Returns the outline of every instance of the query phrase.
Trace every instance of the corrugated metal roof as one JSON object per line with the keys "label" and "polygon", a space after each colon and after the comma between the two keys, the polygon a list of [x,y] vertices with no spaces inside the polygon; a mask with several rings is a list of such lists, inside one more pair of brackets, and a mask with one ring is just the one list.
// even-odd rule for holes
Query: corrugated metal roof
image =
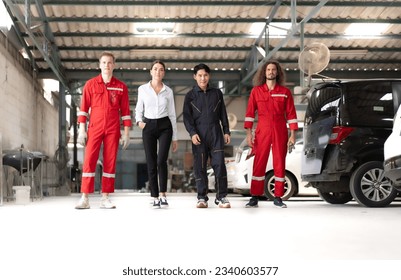
{"label": "corrugated metal roof", "polygon": [[[23,23],[17,17],[26,18],[24,0],[6,0],[20,32],[33,56],[39,72],[44,76],[56,69],[63,69],[62,74],[68,83],[92,76],[98,65],[97,59],[102,50],[111,50],[116,56],[120,73],[126,73],[125,78],[135,80],[135,84],[148,79],[148,69],[152,60],[161,58],[174,71],[188,72],[196,63],[205,62],[218,74],[229,71],[235,73],[238,84],[247,73],[243,71],[251,66],[245,64],[260,34],[250,34],[251,23],[264,22],[274,9],[276,2],[281,2],[270,24],[275,25],[284,22],[290,23],[294,14],[297,24],[315,10],[320,1],[295,1],[297,6],[291,6],[291,1],[137,1],[36,1],[30,7],[31,25]],[[328,1],[304,26],[304,34],[297,33],[283,45],[273,57],[279,60],[288,71],[288,75],[294,84],[299,83],[298,57],[302,47],[301,41],[306,45],[316,42],[324,43],[331,51],[330,62],[322,74],[342,76],[382,76],[384,70],[386,76],[397,76],[401,65],[400,39],[401,29],[401,1],[353,1]],[[344,31],[353,22],[391,23],[384,34],[369,39],[345,36]],[[172,34],[153,36],[133,33],[134,25],[146,22],[158,22],[160,27],[166,22],[175,22]],[[34,42],[43,43],[43,33],[53,43],[59,57],[50,51],[50,60],[45,58]],[[283,38],[262,38],[258,45],[264,49],[267,41],[270,51],[282,43]],[[184,76],[167,75],[173,85],[187,85]],[[51,67],[51,63],[60,64],[62,67]],[[31,36],[26,29],[27,25],[33,33]],[[35,34],[39,30],[41,35]]]}

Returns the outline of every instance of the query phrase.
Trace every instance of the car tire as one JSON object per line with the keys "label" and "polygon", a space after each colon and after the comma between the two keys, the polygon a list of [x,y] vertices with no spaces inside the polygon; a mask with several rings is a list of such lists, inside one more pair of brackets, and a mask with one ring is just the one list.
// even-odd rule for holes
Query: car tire
{"label": "car tire", "polygon": [[377,161],[370,161],[359,166],[352,174],[350,182],[350,190],[353,197],[358,203],[368,207],[384,207],[388,205],[396,198],[398,191],[392,187],[391,181],[386,177],[384,177],[384,173],[383,162]]}
{"label": "car tire", "polygon": [[322,199],[331,204],[344,204],[352,200],[353,198],[350,192],[324,192],[318,189],[317,190],[318,194]]}
{"label": "car tire", "polygon": [[[294,175],[286,171],[285,176],[285,180],[286,180],[284,188],[284,195],[282,196],[282,200],[287,200],[295,194],[293,193],[298,193],[298,183]],[[269,200],[273,200],[274,198],[274,187],[275,189],[274,182],[275,182],[274,177],[274,173],[273,171],[269,171],[266,175],[265,177],[264,186],[265,195]]]}

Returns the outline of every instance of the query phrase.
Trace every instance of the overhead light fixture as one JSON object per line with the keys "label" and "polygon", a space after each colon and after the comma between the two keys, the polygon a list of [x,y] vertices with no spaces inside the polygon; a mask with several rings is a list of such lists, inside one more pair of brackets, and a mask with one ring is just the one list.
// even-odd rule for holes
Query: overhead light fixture
{"label": "overhead light fixture", "polygon": [[378,36],[378,35],[382,35],[388,28],[391,25],[388,23],[351,23],[346,29],[344,33],[345,35],[366,38],[374,38]]}
{"label": "overhead light fixture", "polygon": [[8,28],[7,29],[8,32],[13,24],[13,23],[9,15],[7,10],[4,5],[3,1],[1,1],[0,4],[0,29],[4,28]]}
{"label": "overhead light fixture", "polygon": [[[291,28],[291,23],[283,22],[271,22],[267,27],[268,33],[270,38],[283,38],[287,36],[288,32]],[[256,35],[259,35],[263,31],[266,26],[266,22],[253,22],[251,26],[249,33]]]}
{"label": "overhead light fixture", "polygon": [[175,23],[173,22],[146,22],[144,23],[137,23],[133,24],[133,33],[136,34],[146,34],[153,35],[157,34],[160,35],[169,34],[173,34]]}

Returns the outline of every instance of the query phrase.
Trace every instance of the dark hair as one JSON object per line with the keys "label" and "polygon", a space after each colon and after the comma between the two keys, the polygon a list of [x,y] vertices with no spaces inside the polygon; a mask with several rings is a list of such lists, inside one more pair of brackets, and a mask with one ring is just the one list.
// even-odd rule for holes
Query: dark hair
{"label": "dark hair", "polygon": [[105,52],[102,52],[99,58],[99,63],[100,61],[103,56],[107,56],[112,57],[113,61],[113,63],[115,63],[115,59],[116,60],[114,55],[112,55],[114,54],[108,51],[103,51]]}
{"label": "dark hair", "polygon": [[277,69],[277,73],[276,82],[280,85],[284,85],[285,83],[285,74],[282,68],[277,60],[269,60],[263,64],[258,70],[254,76],[253,79],[253,84],[254,86],[258,86],[263,84],[266,83],[266,69],[269,64],[273,64],[275,65]]}
{"label": "dark hair", "polygon": [[210,69],[206,64],[200,63],[202,64],[199,64],[194,67],[194,71],[193,71],[195,75],[196,75],[198,71],[203,69],[204,70],[206,71],[204,72],[210,73]]}
{"label": "dark hair", "polygon": [[152,62],[151,69],[152,69],[155,64],[161,64],[163,67],[165,71],[166,68],[164,62],[163,62],[160,60],[156,60]]}

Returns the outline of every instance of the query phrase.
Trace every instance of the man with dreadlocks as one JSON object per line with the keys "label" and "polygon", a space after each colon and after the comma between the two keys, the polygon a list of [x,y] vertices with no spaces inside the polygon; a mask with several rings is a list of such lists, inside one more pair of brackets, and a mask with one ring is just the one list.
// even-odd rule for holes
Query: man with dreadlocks
{"label": "man with dreadlocks", "polygon": [[[274,205],[281,208],[287,208],[281,198],[284,194],[285,174],[285,161],[287,150],[295,144],[295,132],[298,128],[296,112],[292,95],[289,89],[284,86],[285,80],[285,75],[280,65],[277,61],[271,60],[263,64],[256,73],[253,79],[254,86],[250,95],[245,118],[244,127],[247,133],[247,142],[255,156],[254,160],[252,178],[250,191],[252,196],[246,207],[251,208],[258,207],[258,198],[264,194],[264,184],[266,167],[271,149],[273,156],[273,163],[275,184],[274,193],[275,197],[274,201]],[[258,122],[254,136],[252,133],[252,129],[256,113],[258,116]],[[288,135],[287,122],[290,129],[290,136]]]}

